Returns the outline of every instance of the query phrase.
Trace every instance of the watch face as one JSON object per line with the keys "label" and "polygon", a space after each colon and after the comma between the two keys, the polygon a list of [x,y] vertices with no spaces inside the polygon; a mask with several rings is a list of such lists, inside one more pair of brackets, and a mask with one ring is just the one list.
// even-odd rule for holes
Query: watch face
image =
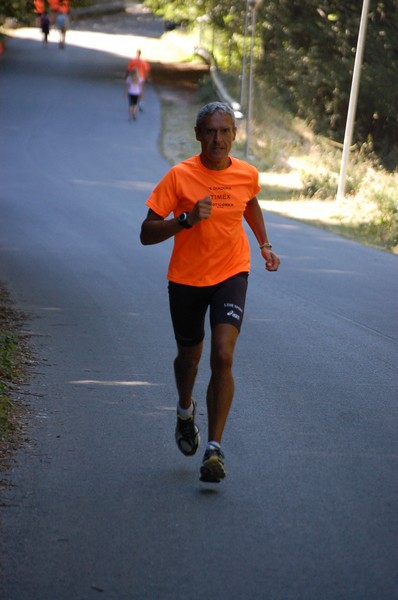
{"label": "watch face", "polygon": [[188,213],[184,212],[180,214],[178,218],[178,222],[185,228],[191,228],[191,227],[188,222]]}

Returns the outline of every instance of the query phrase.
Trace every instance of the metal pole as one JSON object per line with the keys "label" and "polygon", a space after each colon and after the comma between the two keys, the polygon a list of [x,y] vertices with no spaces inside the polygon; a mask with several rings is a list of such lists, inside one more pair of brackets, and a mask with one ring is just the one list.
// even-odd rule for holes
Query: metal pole
{"label": "metal pole", "polygon": [[356,52],[353,75],[347,117],[342,156],[342,160],[337,193],[337,201],[342,200],[345,195],[346,177],[348,164],[349,152],[352,140],[359,85],[360,75],[363,53],[366,31],[368,13],[370,0],[364,0],[363,4]]}
{"label": "metal pole", "polygon": [[248,158],[249,156],[250,145],[251,129],[252,107],[253,73],[253,62],[255,34],[256,16],[256,6],[252,6],[251,31],[251,39],[250,58],[249,79],[248,98],[246,120],[246,134],[245,153],[245,157]]}
{"label": "metal pole", "polygon": [[240,100],[241,110],[244,111],[246,107],[245,99],[246,91],[246,76],[247,64],[246,66],[247,60],[247,38],[248,28],[249,6],[249,0],[246,0],[245,20],[244,29],[244,36],[243,51],[242,64],[241,87]]}

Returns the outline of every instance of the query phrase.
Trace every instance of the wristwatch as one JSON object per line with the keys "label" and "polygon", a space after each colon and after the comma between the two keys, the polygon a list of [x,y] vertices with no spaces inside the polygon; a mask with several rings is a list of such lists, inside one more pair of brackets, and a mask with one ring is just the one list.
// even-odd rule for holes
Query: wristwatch
{"label": "wristwatch", "polygon": [[188,223],[188,213],[186,212],[182,212],[177,219],[179,224],[183,227],[187,229],[191,228],[193,226]]}

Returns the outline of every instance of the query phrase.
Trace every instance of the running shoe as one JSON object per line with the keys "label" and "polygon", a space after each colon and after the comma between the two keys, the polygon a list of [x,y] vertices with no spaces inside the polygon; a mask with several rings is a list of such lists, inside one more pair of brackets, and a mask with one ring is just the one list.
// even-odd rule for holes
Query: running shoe
{"label": "running shoe", "polygon": [[175,433],[175,437],[178,448],[185,456],[191,456],[195,454],[199,446],[200,440],[199,428],[195,424],[196,402],[193,401],[193,412],[191,416],[187,417],[183,417],[177,413],[177,421]]}
{"label": "running shoe", "polygon": [[219,483],[226,475],[223,452],[218,447],[212,446],[206,449],[203,459],[202,465],[200,469],[200,479],[202,482]]}

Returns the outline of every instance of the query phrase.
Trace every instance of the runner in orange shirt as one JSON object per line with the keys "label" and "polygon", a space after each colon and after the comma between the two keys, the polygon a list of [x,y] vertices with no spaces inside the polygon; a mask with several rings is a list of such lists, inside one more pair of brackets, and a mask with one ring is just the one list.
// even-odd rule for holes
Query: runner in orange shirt
{"label": "runner in orange shirt", "polygon": [[150,75],[150,67],[149,63],[142,58],[141,55],[142,54],[140,48],[137,51],[136,57],[130,60],[127,66],[125,78],[127,78],[129,72],[135,69],[137,70],[140,78],[141,84],[141,94],[139,102],[139,109],[142,110],[142,103],[144,95],[144,87],[146,82]]}
{"label": "runner in orange shirt", "polygon": [[59,12],[66,14],[69,14],[70,6],[69,0],[60,0],[59,7]]}
{"label": "runner in orange shirt", "polygon": [[201,153],[174,166],[157,185],[147,201],[149,210],[141,229],[141,242],[145,245],[160,243],[174,236],[174,245],[168,271],[170,309],[177,346],[174,370],[178,395],[176,441],[181,452],[188,456],[195,454],[200,442],[199,430],[195,422],[196,402],[191,398],[203,348],[205,313],[210,309],[211,341],[211,376],[207,391],[208,441],[200,471],[201,481],[218,482],[225,477],[225,458],[220,444],[235,390],[232,371],[233,355],[243,318],[250,261],[249,243],[243,225],[244,218],[257,238],[267,271],[277,271],[280,261],[268,240],[262,212],[256,196],[260,189],[257,170],[252,166],[229,155],[236,133],[234,112],[227,104],[213,101],[199,111],[195,127],[196,139],[201,143]]}
{"label": "runner in orange shirt", "polygon": [[48,3],[50,7],[50,16],[51,26],[54,26],[56,18],[58,14],[59,10],[59,0],[48,0]]}
{"label": "runner in orange shirt", "polygon": [[34,11],[36,15],[36,25],[41,28],[41,16],[46,12],[45,3],[43,0],[34,0]]}
{"label": "runner in orange shirt", "polygon": [[45,11],[45,2],[42,0],[34,0],[34,12],[40,17]]}

